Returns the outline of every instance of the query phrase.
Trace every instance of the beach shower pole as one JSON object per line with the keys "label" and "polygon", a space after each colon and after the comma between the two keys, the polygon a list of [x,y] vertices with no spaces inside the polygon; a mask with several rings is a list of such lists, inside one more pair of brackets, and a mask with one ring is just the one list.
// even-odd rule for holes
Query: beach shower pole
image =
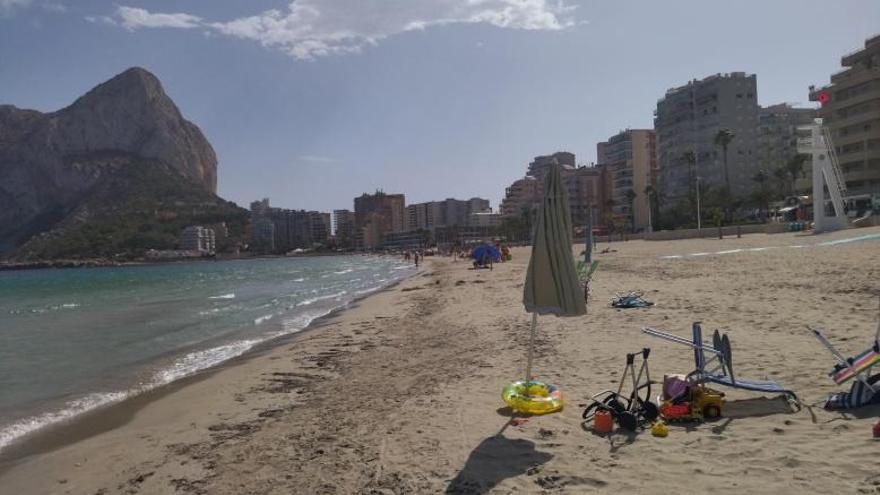
{"label": "beach shower pole", "polygon": [[533,312],[532,315],[531,327],[527,361],[526,376],[526,395],[528,395],[528,385],[532,378],[532,368],[534,348],[534,343],[536,334],[537,312]]}

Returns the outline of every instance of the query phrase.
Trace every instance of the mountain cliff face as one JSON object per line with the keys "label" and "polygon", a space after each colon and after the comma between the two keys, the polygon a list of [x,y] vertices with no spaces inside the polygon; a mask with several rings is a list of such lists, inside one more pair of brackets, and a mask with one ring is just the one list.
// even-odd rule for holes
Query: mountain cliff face
{"label": "mountain cliff face", "polygon": [[108,176],[127,172],[126,168],[156,162],[163,164],[206,193],[216,193],[217,160],[213,149],[197,126],[184,119],[174,102],[165,94],[160,82],[152,73],[140,68],[131,68],[96,87],[64,109],[47,114],[0,104],[0,252],[9,251],[35,234],[52,228],[87,200],[92,191]]}

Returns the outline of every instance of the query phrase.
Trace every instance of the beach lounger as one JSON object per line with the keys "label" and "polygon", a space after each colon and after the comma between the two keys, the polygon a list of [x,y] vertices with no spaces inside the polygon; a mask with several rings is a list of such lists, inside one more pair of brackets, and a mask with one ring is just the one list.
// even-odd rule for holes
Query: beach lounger
{"label": "beach lounger", "polygon": [[880,403],[880,373],[871,377],[871,372],[874,367],[880,365],[880,324],[872,346],[852,358],[847,358],[837,350],[819,329],[807,327],[813,334],[831,353],[839,361],[827,375],[837,384],[841,385],[852,379],[856,380],[848,392],[840,392],[831,394],[825,404],[825,408],[834,410],[849,409],[871,404]]}
{"label": "beach lounger", "polygon": [[695,364],[695,369],[687,375],[687,381],[696,384],[702,384],[708,382],[729,387],[758,392],[777,394],[783,395],[795,405],[799,404],[796,394],[792,390],[788,389],[773,381],[748,380],[735,377],[733,370],[730,340],[726,334],[720,334],[716,329],[711,343],[703,342],[700,322],[695,322],[692,327],[692,336],[691,340],[648,327],[643,328],[643,333],[692,348],[694,352]]}

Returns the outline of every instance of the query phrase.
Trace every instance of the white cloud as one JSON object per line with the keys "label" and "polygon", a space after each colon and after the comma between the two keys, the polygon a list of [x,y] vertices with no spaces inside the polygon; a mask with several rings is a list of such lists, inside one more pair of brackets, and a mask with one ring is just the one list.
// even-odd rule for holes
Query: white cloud
{"label": "white cloud", "polygon": [[202,26],[202,21],[199,17],[184,13],[151,13],[144,9],[122,6],[117,8],[117,14],[120,19],[120,23],[125,29],[134,30],[140,28],[195,28]]}
{"label": "white cloud", "polygon": [[45,3],[41,5],[45,11],[58,14],[62,14],[67,12],[68,8],[64,5],[59,3],[55,3],[49,2],[50,3]]}
{"label": "white cloud", "polygon": [[318,155],[302,155],[297,158],[301,161],[316,163],[333,163],[337,161],[330,157]]}
{"label": "white cloud", "polygon": [[120,6],[116,13],[120,24],[128,29],[167,27],[172,28],[190,28],[199,27],[229,36],[258,42],[266,47],[280,50],[299,59],[311,59],[323,56],[356,53],[387,38],[401,33],[452,24],[486,24],[505,29],[538,30],[562,30],[576,25],[573,15],[574,8],[559,0],[555,2],[548,0],[298,0],[290,3],[285,10],[274,9],[224,22],[210,22],[193,15],[182,13],[173,14],[151,13],[143,9]]}
{"label": "white cloud", "polygon": [[13,15],[16,9],[29,7],[33,0],[0,0],[0,17],[7,17]]}
{"label": "white cloud", "polygon": [[85,16],[84,18],[87,22],[94,23],[102,23],[112,25],[118,25],[118,23],[112,18],[108,16]]}

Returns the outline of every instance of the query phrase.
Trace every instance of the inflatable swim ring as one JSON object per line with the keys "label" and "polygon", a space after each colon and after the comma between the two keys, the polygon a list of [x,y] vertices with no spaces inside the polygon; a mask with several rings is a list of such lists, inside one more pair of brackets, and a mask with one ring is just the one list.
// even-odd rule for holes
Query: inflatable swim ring
{"label": "inflatable swim ring", "polygon": [[502,391],[502,400],[516,412],[535,414],[546,414],[560,411],[563,407],[563,399],[561,391],[555,386],[536,381],[529,382],[527,389],[525,381],[516,381],[505,386]]}

